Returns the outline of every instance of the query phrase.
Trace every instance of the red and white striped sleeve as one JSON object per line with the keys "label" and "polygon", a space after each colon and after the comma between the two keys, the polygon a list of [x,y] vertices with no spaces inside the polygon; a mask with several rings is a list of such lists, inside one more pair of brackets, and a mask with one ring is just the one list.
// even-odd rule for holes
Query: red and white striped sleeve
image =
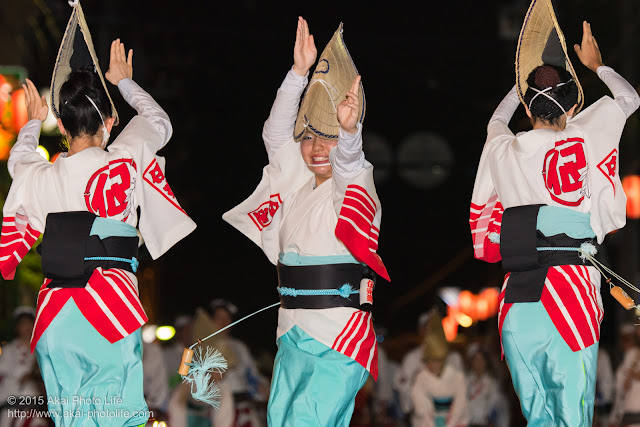
{"label": "red and white striped sleeve", "polygon": [[489,262],[494,263],[501,260],[499,239],[501,228],[502,217],[504,209],[495,193],[483,204],[479,204],[471,203],[470,212],[470,225],[474,250],[474,256],[478,259]]}
{"label": "red and white striped sleeve", "polygon": [[362,125],[358,123],[357,127],[358,131],[354,134],[350,134],[340,129],[337,147],[331,151],[330,156],[333,172],[333,184],[334,203],[338,217],[335,232],[336,236],[357,260],[365,263],[384,279],[390,280],[389,275],[380,257],[377,253],[381,219],[381,205],[376,192],[373,177],[373,167],[365,158],[362,149]]}
{"label": "red and white striped sleeve", "polygon": [[3,217],[0,239],[0,272],[5,280],[12,280],[15,275],[15,271],[18,265],[26,255],[37,240],[41,233],[33,228],[29,223],[26,216],[17,213],[11,217],[7,216]]}
{"label": "red and white striped sleeve", "polygon": [[379,224],[380,210],[379,205],[364,187],[354,184],[349,184],[346,189],[335,230],[335,235],[347,248],[355,258],[371,267],[374,271],[387,280],[390,280],[387,270],[377,252],[378,245],[379,231],[374,222]]}

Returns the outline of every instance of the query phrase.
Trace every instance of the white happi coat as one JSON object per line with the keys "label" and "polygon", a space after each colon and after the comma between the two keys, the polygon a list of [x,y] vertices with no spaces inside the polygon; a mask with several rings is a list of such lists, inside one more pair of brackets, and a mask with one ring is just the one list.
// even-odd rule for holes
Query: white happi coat
{"label": "white happi coat", "polygon": [[[167,143],[173,131],[167,115],[151,96],[130,79],[123,79],[117,85],[124,98],[138,113],[128,124],[106,151],[98,147],[87,148],[69,157],[63,152],[53,164],[36,152],[41,124],[40,120],[31,120],[22,128],[7,165],[13,181],[3,208],[2,237],[0,241],[0,270],[5,279],[12,279],[16,267],[45,229],[47,214],[56,212],[89,211],[101,217],[121,221],[139,229],[151,256],[155,259],[195,229],[196,225],[180,206],[165,177],[164,159],[154,154]],[[38,311],[31,345],[33,350],[40,336],[69,298],[73,298],[82,312],[101,334],[111,342],[115,342],[139,328],[147,319],[138,297],[137,279],[133,273],[119,269],[104,270],[97,268],[85,288],[47,288],[48,280],[43,284],[38,299]],[[141,212],[138,220],[137,207]]]}
{"label": "white happi coat", "polygon": [[[568,122],[564,130],[536,129],[514,135],[507,126],[519,103],[514,87],[499,105],[489,123],[487,140],[480,160],[471,203],[470,223],[476,258],[490,262],[500,261],[499,243],[491,242],[490,233],[500,233],[503,210],[511,207],[538,204],[567,208],[583,213],[590,213],[590,224],[600,244],[606,234],[625,225],[626,199],[619,175],[619,142],[626,120],[640,105],[640,99],[635,89],[610,67],[600,66],[596,73],[607,85],[616,99],[604,96]],[[600,275],[593,266],[550,266],[541,300],[558,331],[573,351],[583,349],[598,341],[603,310],[600,295]],[[503,303],[507,278],[500,297],[499,329],[511,305]]]}
{"label": "white happi coat", "polygon": [[[466,382],[463,372],[450,365],[445,365],[440,376],[435,375],[425,368],[418,373],[411,392],[413,406],[412,427],[436,427],[436,417],[444,417],[446,427],[459,427],[466,426],[469,421],[469,414]],[[437,404],[437,400],[452,400],[449,409],[440,409]]]}
{"label": "white happi coat", "polygon": [[[307,83],[307,79],[290,70],[279,90],[269,118],[264,126],[263,137],[269,157],[269,164],[264,168],[262,181],[251,196],[235,208],[224,214],[223,218],[261,247],[268,259],[275,265],[281,253],[294,253],[304,256],[352,255],[387,279],[389,275],[376,252],[381,216],[381,206],[375,190],[372,165],[363,158],[361,133],[362,127],[358,123],[358,132],[353,135],[340,131],[338,146],[331,151],[332,178],[315,188],[315,176],[307,167],[302,158],[299,145],[292,138],[300,97]],[[317,340],[357,361],[377,378],[377,353],[371,315],[353,308],[341,307],[321,310],[280,308],[277,336],[281,336],[295,325]]]}

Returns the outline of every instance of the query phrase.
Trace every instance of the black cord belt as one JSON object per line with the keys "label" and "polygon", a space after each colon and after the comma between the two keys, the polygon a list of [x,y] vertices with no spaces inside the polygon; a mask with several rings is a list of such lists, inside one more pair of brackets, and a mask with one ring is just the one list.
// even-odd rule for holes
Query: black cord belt
{"label": "black cord belt", "polygon": [[[340,307],[351,307],[365,310],[370,309],[372,301],[370,297],[363,305],[361,297],[362,292],[370,296],[375,282],[375,274],[367,265],[349,263],[302,266],[288,266],[278,262],[277,266],[278,276],[278,291],[280,295],[281,307],[289,309],[320,309]],[[366,288],[361,289],[362,279],[366,280]]]}

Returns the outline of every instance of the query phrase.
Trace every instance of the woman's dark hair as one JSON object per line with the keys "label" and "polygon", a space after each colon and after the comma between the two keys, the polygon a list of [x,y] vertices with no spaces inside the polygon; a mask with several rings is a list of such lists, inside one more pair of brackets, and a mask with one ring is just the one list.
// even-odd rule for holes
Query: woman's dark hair
{"label": "woman's dark hair", "polygon": [[72,137],[83,135],[95,135],[102,126],[101,118],[96,110],[87,97],[91,98],[100,111],[103,119],[112,115],[111,104],[100,79],[92,67],[71,72],[68,78],[61,88],[59,94],[59,102],[60,118],[68,134]]}
{"label": "woman's dark hair", "polygon": [[[578,100],[578,90],[577,85],[568,71],[561,67],[545,64],[534,69],[528,76],[527,83],[529,87],[524,96],[524,101],[528,106],[534,120],[542,120],[548,122],[553,125],[557,125],[560,118],[576,104]],[[558,102],[563,107],[564,111],[549,98],[533,90],[532,87],[541,91],[550,87],[553,89],[544,92]]]}

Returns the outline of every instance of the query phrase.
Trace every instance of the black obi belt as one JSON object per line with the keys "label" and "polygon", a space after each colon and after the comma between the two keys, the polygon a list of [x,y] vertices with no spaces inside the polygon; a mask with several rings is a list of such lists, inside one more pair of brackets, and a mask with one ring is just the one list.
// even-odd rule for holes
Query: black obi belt
{"label": "black obi belt", "polygon": [[37,247],[37,251],[41,256],[43,274],[52,282],[46,287],[51,288],[84,288],[96,267],[100,267],[104,269],[117,268],[134,273],[137,267],[138,237],[111,236],[102,239],[96,235],[90,235],[93,224],[98,216],[86,211],[51,213],[47,215],[45,230],[41,244]]}
{"label": "black obi belt", "polygon": [[[574,239],[563,233],[552,236],[546,236],[537,229],[537,220],[539,209],[544,205],[528,205],[509,208],[505,210],[503,215],[500,236],[500,250],[503,268],[510,273],[505,293],[504,303],[535,302],[540,300],[549,267],[561,265],[581,265],[585,263],[577,250],[586,241],[598,247],[591,239]],[[566,250],[566,248],[575,248],[576,250]]]}
{"label": "black obi belt", "polygon": [[289,309],[320,309],[340,307],[351,307],[361,309],[359,291],[361,280],[365,278],[375,281],[375,273],[367,265],[349,263],[302,266],[288,266],[278,262],[277,266],[278,278],[278,291],[280,295],[281,307]]}

